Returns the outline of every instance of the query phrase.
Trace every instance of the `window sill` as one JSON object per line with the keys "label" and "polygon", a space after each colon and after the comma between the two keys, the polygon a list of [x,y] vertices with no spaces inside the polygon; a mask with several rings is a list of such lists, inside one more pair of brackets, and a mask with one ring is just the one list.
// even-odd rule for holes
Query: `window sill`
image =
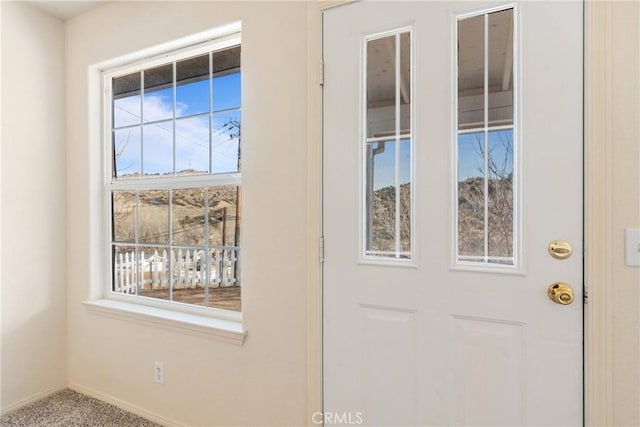
{"label": "window sill", "polygon": [[213,318],[191,314],[176,312],[164,309],[106,299],[100,299],[82,302],[89,312],[121,320],[129,320],[141,324],[155,326],[195,336],[210,338],[241,346],[248,332],[243,327],[241,322]]}

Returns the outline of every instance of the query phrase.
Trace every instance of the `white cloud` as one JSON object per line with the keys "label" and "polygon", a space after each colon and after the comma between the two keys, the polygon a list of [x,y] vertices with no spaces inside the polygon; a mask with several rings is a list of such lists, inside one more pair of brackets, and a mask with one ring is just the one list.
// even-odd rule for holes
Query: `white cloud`
{"label": "white cloud", "polygon": [[[176,148],[176,170],[179,172],[186,169],[207,170],[209,166],[209,117],[206,115],[175,120]],[[145,173],[158,173],[162,174],[173,171],[173,141],[174,123],[170,120],[143,126],[143,167]],[[239,130],[235,124],[239,119],[239,112],[214,116],[214,130],[212,134],[213,157],[212,155],[213,172],[227,172],[235,170],[237,163],[238,140]],[[116,150],[120,151],[123,144],[127,144],[118,161],[119,165],[120,173],[132,173],[135,168],[139,168],[139,156],[140,144],[136,128],[116,132]],[[140,124],[140,96],[117,99],[114,103],[114,123],[116,127]],[[170,119],[174,116],[171,96],[154,95],[145,95],[144,112],[145,121]],[[176,105],[178,115],[187,110],[189,105],[183,103]]]}

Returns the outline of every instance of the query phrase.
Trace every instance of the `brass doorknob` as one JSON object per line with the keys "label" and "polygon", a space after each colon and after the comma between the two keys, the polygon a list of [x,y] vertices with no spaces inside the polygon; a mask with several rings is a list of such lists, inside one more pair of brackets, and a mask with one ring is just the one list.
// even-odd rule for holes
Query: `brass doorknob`
{"label": "brass doorknob", "polygon": [[568,305],[572,303],[574,299],[573,290],[568,284],[560,282],[555,282],[549,286],[548,291],[548,295],[550,299],[554,302],[558,304],[564,305]]}

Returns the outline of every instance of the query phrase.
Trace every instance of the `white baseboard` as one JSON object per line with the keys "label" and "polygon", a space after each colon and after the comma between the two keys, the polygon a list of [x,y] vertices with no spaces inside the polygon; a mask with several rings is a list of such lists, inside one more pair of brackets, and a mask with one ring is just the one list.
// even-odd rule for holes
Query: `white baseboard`
{"label": "white baseboard", "polygon": [[10,413],[21,408],[65,389],[66,389],[66,386],[62,386],[42,392],[38,393],[34,395],[20,400],[4,408],[0,408],[0,416],[8,415]]}
{"label": "white baseboard", "polygon": [[159,416],[139,407],[117,398],[77,384],[69,383],[68,388],[78,392],[102,401],[111,404],[124,410],[149,420],[167,427],[187,427],[187,425],[164,417]]}

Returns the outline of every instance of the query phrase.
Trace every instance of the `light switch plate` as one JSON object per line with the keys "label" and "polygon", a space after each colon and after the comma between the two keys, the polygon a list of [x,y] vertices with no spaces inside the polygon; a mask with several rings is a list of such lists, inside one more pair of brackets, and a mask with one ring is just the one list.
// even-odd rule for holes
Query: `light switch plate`
{"label": "light switch plate", "polygon": [[626,244],[625,257],[625,262],[627,266],[640,266],[640,229],[625,229],[625,240]]}

